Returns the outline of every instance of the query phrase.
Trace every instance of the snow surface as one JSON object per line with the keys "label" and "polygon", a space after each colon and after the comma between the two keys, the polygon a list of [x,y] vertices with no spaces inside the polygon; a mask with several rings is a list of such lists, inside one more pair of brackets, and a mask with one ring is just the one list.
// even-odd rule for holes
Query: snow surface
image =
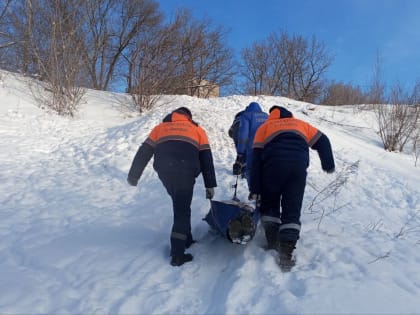
{"label": "snow surface", "polygon": [[[155,110],[140,115],[131,107],[129,96],[89,90],[76,118],[64,118],[42,111],[36,106],[22,77],[6,72],[0,72],[0,314],[7,314],[268,314],[273,313],[326,314],[387,314],[420,313],[420,171],[412,155],[383,151],[371,112],[357,111],[354,106],[326,107],[303,103],[280,97],[262,97],[233,96],[211,99],[200,99],[184,96],[166,96]],[[317,154],[312,150],[307,186],[302,209],[302,233],[296,250],[297,266],[288,274],[280,273],[274,251],[264,251],[265,240],[261,228],[247,246],[232,244],[209,228],[202,219],[209,209],[201,176],[197,180],[192,206],[193,236],[199,241],[188,250],[194,255],[194,261],[177,268],[169,265],[169,237],[172,220],[171,203],[150,162],[135,189],[125,182],[134,155],[153,127],[170,111],[180,106],[189,106],[195,119],[207,131],[213,153],[218,183],[215,200],[224,200],[233,197],[231,167],[236,155],[227,131],[235,114],[252,101],[258,101],[266,111],[273,105],[283,105],[327,134],[331,141],[336,161],[336,174],[322,172]],[[245,180],[241,180],[238,189],[240,200],[246,200],[248,194]]]}

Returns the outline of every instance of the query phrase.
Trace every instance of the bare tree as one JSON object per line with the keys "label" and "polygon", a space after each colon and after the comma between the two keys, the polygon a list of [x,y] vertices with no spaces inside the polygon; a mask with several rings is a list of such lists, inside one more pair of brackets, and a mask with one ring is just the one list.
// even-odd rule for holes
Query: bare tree
{"label": "bare tree", "polygon": [[383,143],[384,149],[391,151],[403,151],[406,144],[417,132],[419,128],[420,120],[419,87],[418,83],[410,96],[404,95],[404,92],[400,85],[395,85],[392,89],[390,99],[388,104],[379,104],[375,105],[375,113],[378,125],[379,134]]}
{"label": "bare tree", "polygon": [[[295,52],[297,59],[293,58],[294,61],[299,60],[295,75],[293,77],[293,89],[294,95],[290,95],[294,98],[300,100],[313,102],[321,93],[323,85],[323,76],[332,62],[332,59],[327,52],[325,44],[320,42],[313,36],[310,41],[307,49],[302,51],[296,50]],[[297,37],[298,42],[305,41],[299,37]],[[301,46],[305,47],[304,42]]]}
{"label": "bare tree", "polygon": [[378,50],[376,54],[376,59],[374,67],[373,72],[372,82],[368,92],[369,102],[371,104],[382,104],[384,103],[385,95],[385,83],[383,82],[382,73],[382,57]]}
{"label": "bare tree", "polygon": [[161,94],[184,94],[201,97],[208,97],[217,86],[229,83],[233,76],[233,59],[231,50],[225,47],[224,34],[220,29],[212,29],[210,21],[195,21],[189,11],[179,10],[174,19],[166,25],[149,29],[148,33],[143,33],[136,41],[136,46],[129,49],[126,58],[130,65],[127,78],[128,90],[132,95],[137,106],[141,111],[153,107]]}
{"label": "bare tree", "polygon": [[158,3],[152,0],[91,0],[83,3],[88,16],[87,22],[84,28],[86,35],[84,46],[83,55],[89,79],[89,86],[96,89],[107,90],[115,77],[117,73],[117,68],[123,68],[126,72],[129,66],[122,64],[128,60],[123,56],[128,53],[130,46],[136,46],[136,42],[143,33],[147,33],[149,28],[153,28],[160,23],[162,18],[158,10]]}
{"label": "bare tree", "polygon": [[176,20],[182,23],[176,23],[180,26],[176,33],[177,43],[177,48],[175,52],[179,61],[177,73],[184,84],[181,90],[175,91],[177,93],[188,94],[192,96],[206,97],[213,92],[213,89],[231,83],[234,75],[234,67],[233,52],[226,44],[226,37],[227,33],[222,27],[214,27],[211,21],[206,19],[200,20],[193,19],[191,12],[187,10],[179,10],[176,15]]}
{"label": "bare tree", "polygon": [[34,0],[18,0],[14,1],[7,1],[5,6],[3,8],[1,21],[0,22],[2,43],[1,45],[3,49],[1,49],[4,68],[13,71],[19,71],[24,73],[28,73],[30,56],[29,37],[32,32],[30,29],[32,25],[32,4]]}
{"label": "bare tree", "polygon": [[[411,135],[410,134],[410,138],[412,145],[412,149],[415,159],[415,166],[417,166],[417,164],[420,154],[420,119],[418,116],[417,118],[417,125],[414,126],[414,129]],[[420,80],[417,80],[417,81],[413,89],[413,91],[409,99],[409,103],[413,105],[415,108],[414,113],[415,111],[415,114],[419,115],[420,109]],[[414,116],[412,120],[415,120]]]}
{"label": "bare tree", "polygon": [[6,48],[12,45],[13,45],[14,41],[11,39],[7,26],[7,21],[6,21],[8,9],[10,2],[10,0],[5,1],[7,2],[1,3],[0,4],[0,67],[2,67],[3,68],[6,63],[5,57],[6,53]]}
{"label": "bare tree", "polygon": [[279,52],[281,52],[287,49],[288,44],[287,39],[285,34],[282,34],[280,40],[273,35],[264,40],[255,43],[249,48],[242,49],[241,55],[242,59],[241,74],[245,79],[244,84],[244,93],[255,95],[261,94],[268,95],[282,95],[289,85],[286,75],[286,66],[287,58]]}
{"label": "bare tree", "polygon": [[267,39],[253,44],[252,48],[245,48],[242,52],[242,74],[245,79],[245,90],[248,91],[253,86],[253,93],[262,93],[270,95],[280,95],[305,101],[314,101],[321,93],[324,84],[323,78],[332,60],[324,44],[320,42],[314,37],[307,39],[297,35],[291,36],[284,32],[279,35],[274,33],[269,35]]}
{"label": "bare tree", "polygon": [[270,86],[270,82],[275,81],[271,75],[270,77],[270,72],[271,68],[275,63],[274,57],[272,53],[273,51],[265,41],[259,43],[255,43],[249,48],[244,48],[241,53],[243,63],[241,69],[242,69],[241,74],[245,78],[244,87],[245,93],[253,95],[274,95],[278,92],[276,89]]}
{"label": "bare tree", "polygon": [[6,21],[8,9],[11,2],[11,0],[4,0],[0,5],[0,50],[1,50],[9,46],[14,44],[14,42],[10,37],[7,27],[7,21]]}
{"label": "bare tree", "polygon": [[22,29],[28,30],[28,36],[24,43],[28,48],[28,60],[32,60],[26,65],[32,67],[32,73],[36,72],[43,83],[44,89],[39,89],[39,85],[32,85],[32,91],[40,106],[49,108],[61,115],[73,115],[85,92],[81,86],[84,78],[80,75],[83,64],[81,55],[83,44],[83,33],[81,29],[85,15],[82,10],[78,10],[84,0],[57,0],[35,1],[29,0],[25,2],[24,12],[30,12],[30,23],[26,23],[28,27],[23,26]]}
{"label": "bare tree", "polygon": [[412,149],[414,157],[414,165],[417,166],[418,161],[420,154],[420,128],[417,128],[415,132],[413,133],[412,138]]}
{"label": "bare tree", "polygon": [[129,63],[129,69],[127,76],[128,91],[131,95],[136,106],[140,112],[152,108],[163,94],[171,94],[177,89],[183,86],[182,82],[176,75],[177,68],[180,62],[176,56],[177,42],[173,32],[178,28],[177,23],[172,23],[162,28],[156,28],[155,30],[143,35],[136,43],[136,47],[130,50],[129,55],[126,57]]}
{"label": "bare tree", "polygon": [[39,33],[42,29],[39,25],[37,26],[35,21],[39,20],[44,25],[42,20],[36,16],[38,10],[41,6],[41,1],[37,0],[15,0],[10,2],[6,16],[7,18],[7,33],[9,40],[9,44],[5,51],[7,63],[5,69],[22,72],[27,75],[34,76],[39,75],[39,70],[36,64],[34,53],[30,43],[37,41],[36,38],[41,39],[43,31]]}
{"label": "bare tree", "polygon": [[365,104],[368,102],[368,96],[363,92],[359,86],[352,86],[351,84],[337,83],[332,83],[326,87],[324,94],[320,101],[321,104],[330,105],[342,105]]}

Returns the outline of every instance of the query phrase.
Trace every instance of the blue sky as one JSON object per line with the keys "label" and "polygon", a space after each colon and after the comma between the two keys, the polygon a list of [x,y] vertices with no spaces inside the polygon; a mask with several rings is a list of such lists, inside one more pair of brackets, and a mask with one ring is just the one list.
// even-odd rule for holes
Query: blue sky
{"label": "blue sky", "polygon": [[334,57],[334,61],[328,72],[328,78],[347,83],[363,86],[369,85],[376,60],[377,52],[381,55],[383,78],[388,85],[398,82],[408,89],[420,77],[420,0],[213,0],[209,1],[195,0],[159,0],[160,8],[168,17],[177,8],[181,7],[190,9],[196,18],[209,17],[215,25],[221,25],[230,30],[228,43],[238,54],[243,47],[249,46],[254,42],[265,38],[272,32],[280,33],[282,31],[307,37],[315,35],[318,40],[324,42]]}

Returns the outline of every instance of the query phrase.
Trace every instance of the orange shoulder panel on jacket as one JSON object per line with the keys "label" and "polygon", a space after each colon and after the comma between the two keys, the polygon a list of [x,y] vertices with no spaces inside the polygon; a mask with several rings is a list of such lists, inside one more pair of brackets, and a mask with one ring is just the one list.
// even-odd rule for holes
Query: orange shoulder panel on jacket
{"label": "orange shoulder panel on jacket", "polygon": [[199,126],[196,126],[199,136],[199,150],[201,150],[210,149],[210,147],[207,135],[203,128]]}
{"label": "orange shoulder panel on jacket", "polygon": [[292,118],[271,119],[267,120],[258,130],[254,139],[254,143],[253,147],[258,148],[262,148],[269,142],[277,136],[283,133],[293,133],[297,134],[303,138],[310,146],[316,142],[319,138],[321,134],[316,128],[305,122],[301,120],[291,117]]}
{"label": "orange shoulder panel on jacket", "polygon": [[170,122],[165,122],[161,123],[154,128],[145,142],[154,147],[158,144],[171,140],[188,142],[193,145],[198,149],[201,150],[209,146],[206,134],[202,128],[196,125],[188,119],[181,115],[174,112],[175,119]]}
{"label": "orange shoulder panel on jacket", "polygon": [[158,130],[159,125],[158,125],[153,128],[148,137],[145,141],[145,142],[154,148],[156,145],[156,144],[158,137]]}

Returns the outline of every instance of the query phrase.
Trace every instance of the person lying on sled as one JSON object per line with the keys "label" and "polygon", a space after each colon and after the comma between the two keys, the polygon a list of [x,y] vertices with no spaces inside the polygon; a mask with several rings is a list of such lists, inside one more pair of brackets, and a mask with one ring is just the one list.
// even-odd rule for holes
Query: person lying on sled
{"label": "person lying on sled", "polygon": [[220,201],[210,200],[211,204],[211,207],[204,219],[212,228],[219,232],[230,241],[237,244],[246,244],[254,237],[259,218],[259,211],[256,211],[251,205],[235,200]]}

